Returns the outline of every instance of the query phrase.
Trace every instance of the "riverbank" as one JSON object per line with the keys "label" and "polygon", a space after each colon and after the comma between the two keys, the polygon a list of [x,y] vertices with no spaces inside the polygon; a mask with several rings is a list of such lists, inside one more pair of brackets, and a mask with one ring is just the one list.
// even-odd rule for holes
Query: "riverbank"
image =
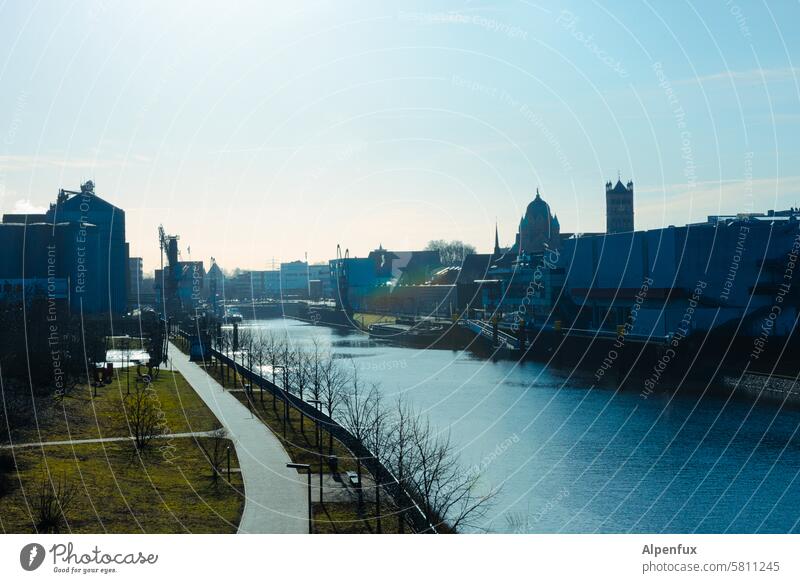
{"label": "riverbank", "polygon": [[[390,494],[382,488],[380,515],[375,504],[376,481],[362,459],[361,487],[351,478],[357,470],[356,455],[343,443],[328,431],[324,424],[317,425],[314,415],[304,414],[281,399],[276,392],[255,385],[240,373],[238,367],[221,367],[215,360],[196,365],[270,431],[271,435],[285,451],[292,463],[309,465],[309,470],[298,470],[297,479],[305,483],[309,471],[312,475],[312,528],[314,533],[326,534],[369,534],[380,533],[393,534],[411,531]],[[176,339],[177,346],[187,350],[186,340]]]}
{"label": "riverbank", "polygon": [[[797,367],[788,355],[780,366],[760,368],[773,373],[747,371],[743,368],[746,361],[718,348],[732,343],[720,337],[699,338],[689,337],[668,342],[629,336],[619,336],[611,332],[593,333],[586,331],[555,330],[529,331],[526,349],[511,349],[502,343],[495,345],[486,337],[471,333],[456,322],[440,322],[433,331],[429,324],[412,325],[399,323],[397,317],[370,313],[354,313],[345,327],[340,323],[341,313],[329,308],[309,311],[304,304],[292,303],[290,320],[368,335],[371,339],[398,346],[424,350],[468,351],[477,357],[492,360],[529,361],[542,363],[549,368],[588,377],[592,384],[615,390],[631,391],[647,398],[655,395],[672,393],[674,386],[699,395],[712,393],[752,402],[777,404],[793,408],[800,408],[800,383],[791,377],[797,374]],[[745,350],[746,343],[738,342],[738,350]]]}
{"label": "riverbank", "polygon": [[554,533],[755,532],[794,532],[800,529],[800,514],[793,503],[800,493],[800,413],[778,403],[738,398],[697,388],[685,392],[668,383],[644,399],[641,389],[618,390],[616,386],[597,385],[591,371],[553,366],[547,363],[483,358],[467,351],[415,349],[374,340],[362,333],[280,319],[245,322],[250,333],[287,337],[295,347],[321,347],[356,368],[363,384],[376,383],[388,403],[402,396],[439,431],[451,436],[467,466],[481,470],[485,487],[503,487],[490,514],[469,531]]}

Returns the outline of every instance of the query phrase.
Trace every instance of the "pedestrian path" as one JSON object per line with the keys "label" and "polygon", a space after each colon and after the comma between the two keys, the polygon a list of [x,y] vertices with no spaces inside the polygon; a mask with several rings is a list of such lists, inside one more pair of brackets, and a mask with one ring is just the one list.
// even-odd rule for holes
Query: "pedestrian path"
{"label": "pedestrian path", "polygon": [[189,357],[170,344],[170,357],[173,368],[181,373],[226,429],[230,438],[234,443],[242,474],[246,497],[244,510],[238,533],[308,533],[308,509],[306,477],[286,467],[291,460],[276,436],[238,400],[226,390],[200,367],[189,361]]}
{"label": "pedestrian path", "polygon": [[[124,436],[120,437],[92,438],[75,439],[19,443],[14,443],[0,446],[0,449],[12,449],[37,448],[52,446],[58,446],[105,443],[125,441],[131,441],[135,438],[131,436]],[[154,439],[166,439],[196,437],[206,437],[211,436],[213,432],[209,431],[191,432],[167,434],[161,434],[153,436]]]}

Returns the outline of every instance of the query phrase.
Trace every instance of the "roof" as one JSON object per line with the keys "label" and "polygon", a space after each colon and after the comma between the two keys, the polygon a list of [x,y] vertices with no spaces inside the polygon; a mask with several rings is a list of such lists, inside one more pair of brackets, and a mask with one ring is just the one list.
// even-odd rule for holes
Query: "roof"
{"label": "roof", "polygon": [[46,222],[46,214],[42,213],[8,213],[3,215],[3,223],[12,223],[25,224]]}
{"label": "roof", "polygon": [[615,193],[624,194],[628,192],[628,188],[622,183],[620,179],[619,178],[616,184],[613,188],[614,189],[610,189],[610,192]]}
{"label": "roof", "polygon": [[532,216],[536,216],[540,215],[546,217],[550,217],[550,207],[541,197],[537,188],[535,199],[529,203],[526,210],[525,217]]}

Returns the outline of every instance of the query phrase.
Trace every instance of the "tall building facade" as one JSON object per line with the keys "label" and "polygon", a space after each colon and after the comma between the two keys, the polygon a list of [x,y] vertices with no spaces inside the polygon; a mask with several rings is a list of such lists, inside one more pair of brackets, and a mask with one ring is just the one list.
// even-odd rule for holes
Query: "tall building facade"
{"label": "tall building facade", "polygon": [[606,206],[607,224],[606,229],[607,233],[611,233],[630,232],[634,231],[633,183],[631,180],[624,186],[619,178],[615,186],[610,181],[606,183]]}
{"label": "tall building facade", "polygon": [[143,274],[143,261],[141,257],[129,257],[128,262],[128,284],[129,288],[128,292],[129,300],[129,305],[134,306],[138,304],[139,296],[141,290],[144,277]]}
{"label": "tall building facade", "polygon": [[[0,277],[7,282],[18,281],[10,284],[10,290],[28,288],[38,278],[62,290],[72,312],[80,313],[107,313],[122,314],[126,311],[128,296],[128,249],[125,239],[125,212],[95,195],[93,181],[86,181],[79,191],[60,190],[55,203],[43,214],[5,214],[0,229],[4,260],[0,264]],[[3,297],[10,296],[3,291]]]}

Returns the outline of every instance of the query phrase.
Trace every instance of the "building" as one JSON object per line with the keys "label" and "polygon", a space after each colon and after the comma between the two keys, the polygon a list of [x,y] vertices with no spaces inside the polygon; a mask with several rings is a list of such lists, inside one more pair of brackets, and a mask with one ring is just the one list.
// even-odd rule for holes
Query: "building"
{"label": "building", "polygon": [[606,232],[611,233],[630,232],[634,231],[634,219],[633,182],[629,181],[625,186],[619,179],[614,187],[610,181],[606,183]]}
{"label": "building", "polygon": [[[390,251],[380,246],[364,258],[353,258],[347,257],[329,262],[329,273],[331,293],[337,304],[351,310],[358,311],[391,312],[395,304],[390,296],[394,294],[403,295],[404,313],[416,313],[418,309],[410,304],[416,292],[410,288],[417,286],[430,286],[431,280],[442,267],[438,251]],[[430,311],[431,298],[437,297],[444,298],[453,294],[447,290],[419,290],[420,297],[425,296],[426,307],[419,309],[420,312]],[[450,301],[441,299],[449,312]]]}
{"label": "building", "polygon": [[224,298],[225,286],[225,276],[222,270],[216,262],[214,257],[211,257],[211,264],[205,278],[206,284],[206,289],[209,302],[212,306],[216,306],[218,302]]}
{"label": "building", "polygon": [[309,266],[307,262],[298,260],[296,261],[280,263],[280,297],[284,299],[303,299],[308,298],[309,292]]}
{"label": "building", "polygon": [[137,306],[140,302],[140,296],[143,285],[144,274],[143,273],[143,261],[141,257],[129,257],[128,262],[128,298],[129,306]]}
{"label": "building", "polygon": [[[711,217],[705,222],[645,231],[576,237],[565,242],[560,264],[567,273],[564,292],[573,308],[573,316],[578,325],[599,329],[611,329],[630,322],[632,333],[657,337],[668,336],[681,326],[693,331],[702,331],[732,323],[738,327],[740,335],[757,334],[765,316],[769,316],[774,334],[784,335],[792,330],[797,317],[797,294],[792,285],[786,292],[780,288],[792,275],[787,268],[800,246],[800,212],[782,211],[778,214]],[[781,309],[771,316],[769,311],[778,296]]]}
{"label": "building", "polygon": [[[800,251],[800,209],[710,216],[703,222],[643,231],[633,231],[633,183],[606,185],[609,204],[609,233],[561,235],[558,248],[546,247],[548,208],[538,195],[529,206],[517,237],[518,252],[494,256],[481,287],[484,316],[499,316],[503,325],[515,325],[538,329],[569,328],[617,335],[621,329],[638,338],[661,341],[679,335],[730,330],[731,336],[752,337],[763,335],[766,321],[771,335],[789,337],[800,314],[800,295],[793,281],[796,261]],[[526,250],[539,248],[546,251],[532,254]]]}
{"label": "building", "polygon": [[264,272],[252,271],[240,271],[225,279],[225,300],[231,300],[250,301],[261,298],[264,294],[263,285],[263,279],[260,275]]}
{"label": "building", "polygon": [[[86,272],[96,264],[101,251],[96,227],[87,225],[81,227],[75,223],[53,223],[35,222],[26,224],[4,222],[0,227],[0,246],[4,251],[0,259],[0,293],[3,301],[30,305],[30,301],[42,298],[72,307],[72,281],[76,284],[79,293],[92,291],[84,289],[88,284]],[[92,313],[94,308],[101,300],[93,292],[91,296],[83,294],[85,313]],[[75,243],[77,239],[82,241],[80,247]]]}
{"label": "building", "polygon": [[537,188],[534,200],[527,206],[525,215],[521,219],[518,232],[513,250],[517,255],[530,255],[544,252],[545,250],[558,248],[560,237],[560,225],[557,217],[551,214],[550,206],[542,199]]}
{"label": "building", "polygon": [[269,298],[275,299],[280,297],[280,270],[268,270],[263,272],[263,283],[265,296]]}
{"label": "building", "polygon": [[[155,269],[154,285],[157,303],[162,309],[169,310],[169,306],[165,308],[162,305],[170,285],[169,281],[170,277],[174,283],[175,305],[171,309],[190,311],[198,308],[206,298],[206,284],[205,280],[206,274],[202,261],[177,261],[173,266],[167,267],[163,270]],[[168,304],[170,298],[166,298]]]}
{"label": "building", "polygon": [[333,299],[333,288],[331,284],[330,267],[328,263],[310,264],[308,267],[309,283],[309,287],[311,298],[316,300],[323,299]]}
{"label": "building", "polygon": [[125,239],[125,212],[96,195],[94,182],[89,181],[81,185],[81,191],[60,190],[55,203],[44,214],[6,214],[0,227],[3,255],[0,278],[7,281],[19,280],[24,288],[35,284],[32,280],[44,278],[49,286],[65,290],[65,299],[72,312],[88,314],[105,313],[123,314],[128,304],[128,248]]}

